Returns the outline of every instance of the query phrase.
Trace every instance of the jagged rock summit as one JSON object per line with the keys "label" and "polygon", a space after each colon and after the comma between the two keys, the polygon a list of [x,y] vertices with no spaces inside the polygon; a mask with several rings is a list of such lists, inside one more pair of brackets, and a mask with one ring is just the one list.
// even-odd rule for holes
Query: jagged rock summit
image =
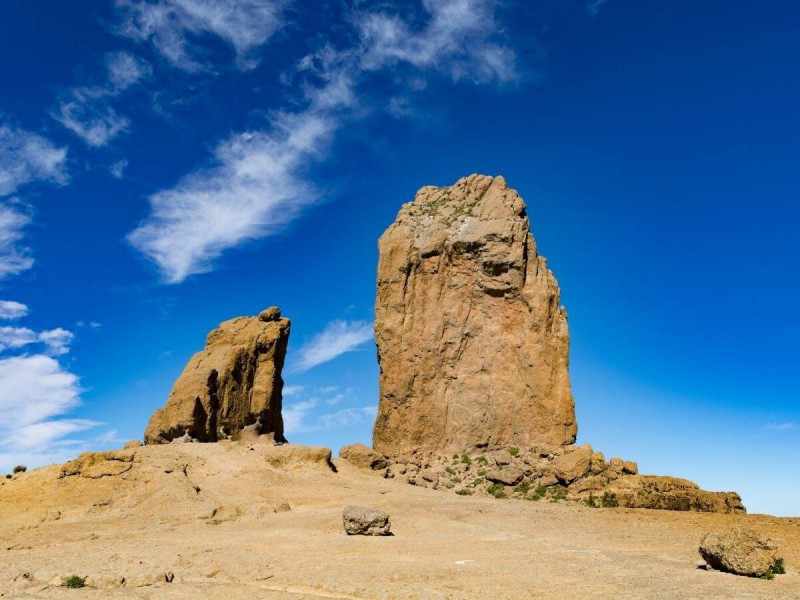
{"label": "jagged rock summit", "polygon": [[283,380],[281,376],[290,332],[290,320],[281,316],[280,308],[272,307],[253,317],[239,317],[223,322],[207,336],[206,348],[192,357],[172,389],[165,406],[153,414],[145,432],[145,444],[159,444],[182,441],[214,442],[222,439],[239,437],[243,432],[272,435],[276,441],[285,442],[281,412]]}
{"label": "jagged rock summit", "polygon": [[435,450],[573,444],[577,429],[568,369],[569,338],[566,311],[560,304],[560,292],[556,279],[537,250],[522,198],[500,177],[472,175],[444,188],[429,186],[420,189],[414,201],[403,205],[396,219],[380,239],[375,330],[380,368],[379,409],[373,433],[374,449],[391,456],[419,449]]}

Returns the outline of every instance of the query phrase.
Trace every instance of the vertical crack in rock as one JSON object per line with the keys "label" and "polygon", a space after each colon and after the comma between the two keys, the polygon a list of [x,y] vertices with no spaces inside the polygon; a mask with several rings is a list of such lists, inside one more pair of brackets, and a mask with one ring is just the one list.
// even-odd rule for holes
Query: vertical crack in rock
{"label": "vertical crack in rock", "polygon": [[574,443],[577,430],[568,369],[569,338],[565,312],[560,306],[560,289],[544,258],[538,254],[523,200],[499,177],[472,175],[447,188],[423,187],[412,202],[405,204],[380,240],[375,328],[380,374],[379,410],[373,433],[374,448],[389,455],[405,453],[414,449],[444,450],[509,445],[531,447],[537,444],[564,445]]}
{"label": "vertical crack in rock", "polygon": [[274,307],[263,311],[258,317],[241,317],[226,321],[208,335],[205,349],[194,355],[175,384],[164,407],[154,412],[145,432],[145,443],[152,444],[187,441],[213,442],[225,437],[236,437],[245,429],[272,436],[277,441],[285,441],[281,414],[283,381],[281,376],[290,332],[290,320],[281,317],[279,308]]}

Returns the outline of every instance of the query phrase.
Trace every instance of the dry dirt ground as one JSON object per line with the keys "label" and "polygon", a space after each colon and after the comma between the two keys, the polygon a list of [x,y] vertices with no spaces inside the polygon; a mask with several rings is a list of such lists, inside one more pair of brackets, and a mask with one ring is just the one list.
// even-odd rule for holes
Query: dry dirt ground
{"label": "dry dirt ground", "polygon": [[[84,473],[60,478],[61,466],[48,467],[16,476],[0,485],[0,595],[4,598],[268,599],[277,598],[647,598],[800,598],[800,519],[619,509],[598,509],[558,503],[467,497],[396,483],[337,460],[338,474],[329,468],[323,451],[301,447],[226,442],[145,447],[130,451],[125,460],[78,466]],[[707,531],[745,524],[773,537],[786,561],[788,574],[765,581],[696,569],[698,542]],[[341,514],[347,504],[363,504],[390,512],[394,537],[347,537],[343,532]],[[73,590],[59,586],[62,576],[85,575],[87,587]]]}

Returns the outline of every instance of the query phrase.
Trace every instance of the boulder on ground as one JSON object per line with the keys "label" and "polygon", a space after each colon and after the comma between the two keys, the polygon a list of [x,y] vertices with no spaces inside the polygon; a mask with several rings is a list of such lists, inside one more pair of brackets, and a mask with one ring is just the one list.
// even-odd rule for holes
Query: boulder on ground
{"label": "boulder on ground", "polygon": [[142,445],[141,441],[136,440],[132,440],[127,442],[124,446],[124,449],[128,449],[141,447]]}
{"label": "boulder on ground", "polygon": [[214,442],[221,439],[238,438],[241,433],[267,434],[279,442],[285,442],[281,412],[283,381],[281,377],[290,329],[290,320],[280,317],[280,310],[274,307],[264,311],[257,317],[241,317],[226,321],[208,335],[205,349],[194,355],[175,384],[165,406],[154,413],[145,432],[145,444],[169,443],[175,440],[185,441]]}
{"label": "boulder on ground", "polygon": [[355,466],[361,468],[375,470],[380,470],[385,469],[388,465],[387,461],[384,455],[360,443],[345,446],[340,449],[339,454],[340,458],[346,460]]}
{"label": "boulder on ground", "polygon": [[377,509],[353,505],[345,507],[343,514],[343,522],[345,531],[349,535],[385,536],[391,534],[389,515]]}
{"label": "boulder on ground", "polygon": [[699,551],[704,560],[714,569],[745,576],[756,577],[763,577],[772,569],[776,562],[776,547],[773,541],[751,529],[743,527],[735,527],[729,530],[709,533],[702,540]]}
{"label": "boulder on ground", "polygon": [[585,476],[589,472],[592,463],[593,453],[592,447],[587,444],[572,448],[561,456],[552,461],[552,469],[554,474],[563,485],[568,485],[574,481]]}

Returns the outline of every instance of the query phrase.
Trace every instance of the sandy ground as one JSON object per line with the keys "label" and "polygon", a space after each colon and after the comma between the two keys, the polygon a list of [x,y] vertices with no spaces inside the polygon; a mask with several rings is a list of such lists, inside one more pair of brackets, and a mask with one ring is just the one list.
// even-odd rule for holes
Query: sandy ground
{"label": "sandy ground", "polygon": [[[92,479],[76,476],[59,479],[60,467],[49,467],[24,474],[0,485],[0,595],[4,598],[135,598],[140,599],[223,598],[227,600],[262,598],[650,598],[800,598],[800,519],[620,509],[596,509],[570,504],[468,497],[396,483],[337,460],[338,474],[329,469],[316,453],[305,457],[301,447],[281,466],[274,457],[283,450],[264,444],[219,443],[138,448],[129,472]],[[696,569],[698,542],[707,531],[747,524],[777,541],[789,571],[771,582]],[[342,531],[341,512],[350,503],[385,509],[391,516],[393,537],[348,537]],[[87,588],[72,590],[59,586],[62,577],[73,574],[87,576]],[[274,512],[285,501],[292,510]]]}

